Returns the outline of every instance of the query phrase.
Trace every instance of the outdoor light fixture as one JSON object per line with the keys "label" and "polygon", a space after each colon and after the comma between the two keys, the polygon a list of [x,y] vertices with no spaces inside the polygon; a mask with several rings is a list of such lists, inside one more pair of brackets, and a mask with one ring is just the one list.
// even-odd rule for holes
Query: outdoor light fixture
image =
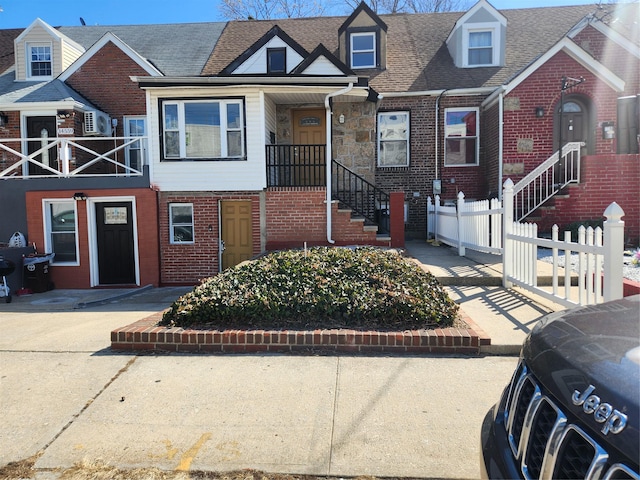
{"label": "outdoor light fixture", "polygon": [[544,108],[540,106],[539,106],[535,108],[535,113],[536,117],[540,118],[544,116]]}
{"label": "outdoor light fixture", "polygon": [[8,116],[6,113],[2,112],[0,112],[0,127],[5,127],[8,123]]}
{"label": "outdoor light fixture", "polygon": [[83,201],[87,199],[87,195],[83,192],[77,192],[73,194],[73,199],[77,201]]}

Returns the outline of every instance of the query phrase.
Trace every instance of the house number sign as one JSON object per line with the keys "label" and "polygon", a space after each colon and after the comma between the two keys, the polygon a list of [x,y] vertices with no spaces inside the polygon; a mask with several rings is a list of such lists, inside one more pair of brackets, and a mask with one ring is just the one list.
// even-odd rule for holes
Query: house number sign
{"label": "house number sign", "polygon": [[104,207],[104,224],[108,225],[119,224],[127,224],[127,211],[126,207]]}

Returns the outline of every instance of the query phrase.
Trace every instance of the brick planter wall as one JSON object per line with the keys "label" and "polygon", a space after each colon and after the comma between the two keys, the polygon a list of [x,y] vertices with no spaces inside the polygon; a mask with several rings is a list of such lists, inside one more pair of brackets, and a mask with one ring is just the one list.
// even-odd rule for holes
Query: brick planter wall
{"label": "brick planter wall", "polygon": [[[490,339],[486,334],[476,327],[466,329],[450,328],[427,330],[410,330],[398,332],[359,331],[344,329],[298,331],[242,330],[196,330],[160,327],[156,325],[162,316],[162,311],[139,321],[111,332],[111,349],[121,351],[157,351],[187,353],[280,353],[317,350],[333,352],[356,353],[379,353],[412,354],[418,353],[479,354],[482,347],[490,345]],[[464,321],[473,326],[472,321],[465,316]]]}

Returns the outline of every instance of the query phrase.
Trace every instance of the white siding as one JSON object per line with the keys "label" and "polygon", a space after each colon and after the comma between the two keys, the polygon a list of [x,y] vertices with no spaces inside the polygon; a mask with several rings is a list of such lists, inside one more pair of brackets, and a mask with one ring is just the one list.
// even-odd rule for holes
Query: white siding
{"label": "white siding", "polygon": [[62,45],[62,71],[66,70],[71,64],[81,56],[83,52],[78,51],[74,46],[63,40]]}
{"label": "white siding", "polygon": [[245,121],[246,125],[245,138],[247,160],[211,161],[161,161],[160,124],[159,98],[171,98],[175,99],[200,97],[209,98],[240,97],[238,90],[230,89],[213,89],[203,88],[194,93],[193,89],[162,89],[149,92],[151,108],[149,114],[149,149],[152,175],[151,183],[163,191],[252,191],[261,190],[266,187],[266,174],[264,141],[265,121],[261,92],[257,89],[243,90],[242,96],[245,100]]}
{"label": "white siding", "polygon": [[278,37],[275,37],[271,40],[239,66],[232,74],[263,74],[267,73],[267,48],[286,48],[286,59],[287,73],[294,69],[304,59],[299,54]]}
{"label": "white siding", "polygon": [[276,106],[275,102],[265,95],[265,144],[270,144],[270,132],[277,133],[277,127]]}
{"label": "white siding", "polygon": [[335,65],[324,57],[320,57],[306,68],[303,73],[309,75],[341,76],[345,74],[338,69]]}

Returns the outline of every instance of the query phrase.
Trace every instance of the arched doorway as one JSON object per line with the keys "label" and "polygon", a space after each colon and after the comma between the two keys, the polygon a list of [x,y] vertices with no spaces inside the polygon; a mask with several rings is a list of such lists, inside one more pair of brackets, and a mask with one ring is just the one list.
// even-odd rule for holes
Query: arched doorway
{"label": "arched doorway", "polygon": [[[556,105],[554,119],[554,148],[558,150],[560,137],[563,145],[569,142],[583,142],[585,145],[582,150],[582,154],[593,154],[595,149],[595,142],[593,124],[595,116],[593,110],[590,100],[585,97],[577,95],[567,95],[564,99],[564,105],[561,113],[560,102]],[[559,126],[561,121],[562,116],[562,123],[561,132]]]}

